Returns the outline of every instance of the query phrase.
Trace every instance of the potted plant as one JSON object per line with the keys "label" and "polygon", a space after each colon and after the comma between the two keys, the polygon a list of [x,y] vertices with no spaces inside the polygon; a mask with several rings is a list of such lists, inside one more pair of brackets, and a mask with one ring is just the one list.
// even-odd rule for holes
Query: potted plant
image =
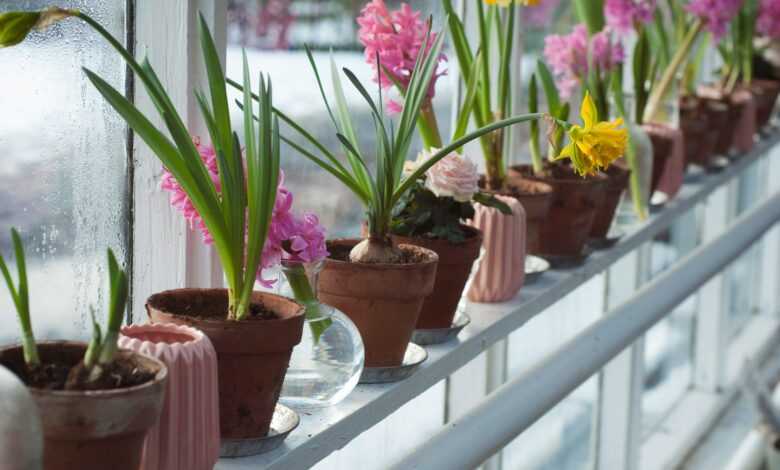
{"label": "potted plant", "polygon": [[[528,11],[540,8],[535,2],[484,1],[488,6],[483,5],[483,0],[474,0],[479,34],[475,47],[471,45],[463,25],[450,0],[441,0],[447,16],[448,26],[462,81],[467,92],[457,122],[464,130],[472,117],[476,127],[483,127],[511,114],[512,97],[513,69],[511,59],[518,29],[515,25],[516,3],[523,3]],[[480,144],[485,164],[485,175],[481,183],[482,187],[494,194],[515,198],[521,203],[526,215],[527,252],[538,253],[541,227],[553,203],[553,187],[542,181],[530,179],[510,170],[507,163],[511,157],[506,132],[500,131],[481,136]],[[565,121],[569,114],[562,112],[553,116]],[[498,58],[498,68],[493,70],[492,58]],[[500,222],[494,219],[493,224]]]}
{"label": "potted plant", "polygon": [[[437,329],[450,328],[473,264],[478,259],[482,245],[483,232],[463,222],[475,218],[474,202],[498,209],[503,215],[512,216],[511,208],[490,194],[481,192],[478,185],[479,177],[476,165],[456,152],[452,152],[433,165],[400,200],[394,211],[390,231],[396,243],[415,245],[430,249],[440,255],[433,293],[426,298],[415,329]],[[403,172],[410,173],[439,149],[433,148],[421,152],[415,162],[407,162]],[[522,270],[514,269],[515,273],[523,274]],[[521,287],[516,285],[512,295]]]}
{"label": "potted plant", "polygon": [[[581,259],[588,238],[606,236],[622,192],[627,185],[629,173],[626,168],[608,170],[615,158],[623,155],[611,155],[605,158],[606,164],[580,174],[588,176],[582,179],[575,169],[555,161],[562,142],[562,134],[552,134],[547,163],[542,162],[538,142],[537,129],[532,129],[531,150],[533,165],[518,166],[514,169],[530,178],[541,180],[555,187],[555,203],[543,225],[539,254],[552,260],[564,262]],[[537,78],[544,91],[551,114],[566,112],[564,100],[568,99],[579,86],[586,96],[581,106],[587,129],[609,116],[608,83],[611,71],[622,63],[622,49],[611,37],[609,32],[597,29],[591,34],[586,24],[578,24],[570,34],[548,36],[545,40],[545,56],[552,69],[540,62],[529,87],[530,107],[537,107]],[[605,204],[609,188],[614,204]],[[598,227],[594,225],[598,217],[602,221]],[[612,177],[608,176],[600,171],[611,171]],[[625,148],[625,140],[620,148]]]}
{"label": "potted plant", "polygon": [[[756,26],[757,32],[766,39],[773,40],[780,39],[780,4],[771,0],[760,0],[759,11]],[[754,78],[754,83],[763,89],[765,99],[759,102],[757,112],[757,124],[759,128],[766,126],[770,119],[780,90],[780,80],[768,77]]]}
{"label": "potted plant", "polygon": [[[336,107],[332,107],[327,98],[311,53],[307,51],[319,87],[348,161],[346,166],[323,144],[279,110],[275,110],[276,115],[290,124],[303,141],[309,142],[314,150],[309,150],[293,139],[283,138],[289,145],[330,173],[351,190],[366,208],[368,219],[368,236],[361,240],[334,240],[329,245],[330,257],[326,259],[319,282],[321,300],[338,308],[351,317],[360,331],[366,347],[366,367],[397,366],[401,363],[424,299],[432,292],[438,258],[434,252],[420,247],[395,243],[390,235],[393,211],[399,201],[418,181],[425,172],[443,158],[472,140],[509,125],[540,119],[543,114],[529,114],[503,119],[469,133],[438,150],[408,175],[401,175],[419,117],[422,104],[426,97],[442,47],[443,36],[427,34],[421,50],[427,51],[418,55],[404,95],[404,104],[397,123],[392,123],[392,132],[384,114],[381,86],[376,103],[353,73],[346,68],[342,71],[368,103],[377,135],[376,148],[370,152],[362,151],[345,100],[340,76],[333,60],[331,64]],[[372,173],[366,163],[366,155],[377,155],[376,171]],[[566,123],[560,122],[571,133],[578,132]],[[377,57],[377,68],[382,69],[381,59]]]}
{"label": "potted plant", "polygon": [[136,470],[140,465],[145,434],[155,423],[161,411],[168,369],[159,361],[151,357],[118,348],[117,342],[128,295],[128,282],[125,271],[121,270],[112,251],[108,249],[109,295],[108,318],[105,331],[101,329],[92,312],[93,334],[89,344],[65,341],[36,342],[31,325],[30,302],[24,252],[19,234],[12,228],[12,238],[18,276],[15,284],[4,257],[0,254],[0,269],[16,308],[22,332],[22,344],[0,348],[0,365],[7,367],[27,385],[40,414],[44,441],[43,465],[47,469],[78,469],[95,470],[109,468]]}
{"label": "potted plant", "polygon": [[[148,298],[147,307],[153,320],[195,326],[207,335],[217,351],[219,372],[220,427],[223,440],[244,442],[264,438],[268,432],[292,349],[301,339],[304,308],[300,303],[273,294],[254,292],[255,279],[273,213],[279,174],[279,141],[278,121],[272,117],[272,84],[261,75],[258,93],[262,98],[257,110],[259,121],[254,121],[251,107],[244,110],[244,145],[231,129],[225,80],[214,42],[202,16],[198,24],[201,47],[209,84],[209,96],[197,92],[196,97],[209,132],[219,170],[219,191],[185,125],[147,60],[139,62],[96,21],[80,10],[52,8],[42,12],[8,13],[0,21],[0,45],[11,45],[22,40],[33,27],[42,27],[71,16],[84,21],[108,41],[123,57],[147,92],[172,138],[156,128],[132,103],[93,72],[85,69],[87,77],[108,102],[153,151],[176,180],[199,215],[213,242],[224,271],[228,289],[179,289],[158,293]],[[250,75],[245,57],[244,64],[245,97],[250,95]]]}

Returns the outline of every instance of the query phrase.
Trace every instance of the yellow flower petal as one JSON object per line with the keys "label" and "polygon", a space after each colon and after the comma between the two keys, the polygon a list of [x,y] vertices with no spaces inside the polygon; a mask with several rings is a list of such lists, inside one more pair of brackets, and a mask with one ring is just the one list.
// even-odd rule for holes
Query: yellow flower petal
{"label": "yellow flower petal", "polygon": [[581,116],[583,120],[584,127],[587,129],[591,127],[598,122],[598,112],[594,101],[587,91],[586,94],[581,105]]}

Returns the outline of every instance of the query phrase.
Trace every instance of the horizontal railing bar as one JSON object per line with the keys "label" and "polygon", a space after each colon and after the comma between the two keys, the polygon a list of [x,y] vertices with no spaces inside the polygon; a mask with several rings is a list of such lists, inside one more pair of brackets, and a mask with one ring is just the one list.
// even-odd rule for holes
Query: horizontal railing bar
{"label": "horizontal railing bar", "polygon": [[533,285],[524,286],[519,295],[507,302],[495,304],[469,304],[467,311],[473,321],[460,334],[457,340],[445,344],[427,347],[429,358],[414,375],[401,382],[383,385],[361,385],[341,403],[325,409],[310,411],[302,415],[300,427],[286,439],[284,446],[262,455],[237,459],[222,459],[216,466],[216,470],[286,470],[292,468],[308,468],[334,451],[343,447],[362,432],[381,421],[403,405],[432,387],[556,302],[562,297],[605,270],[624,255],[634,250],[668,228],[674,220],[699,203],[719,187],[743,172],[780,142],[780,132],[774,132],[760,140],[750,152],[742,155],[720,173],[703,175],[699,181],[684,184],[679,194],[660,211],[644,223],[628,230],[627,234],[611,249],[596,252],[587,259],[584,265],[574,269],[549,271]]}
{"label": "horizontal railing bar", "polygon": [[397,469],[462,469],[474,468],[510,442],[648,330],[713,276],[720,272],[740,254],[748,248],[780,219],[780,191],[760,205],[737,219],[726,232],[707,245],[698,248],[682,260],[679,264],[644,287],[634,297],[612,311],[527,372],[500,387],[479,405],[460,419],[446,425],[444,429],[393,467]]}

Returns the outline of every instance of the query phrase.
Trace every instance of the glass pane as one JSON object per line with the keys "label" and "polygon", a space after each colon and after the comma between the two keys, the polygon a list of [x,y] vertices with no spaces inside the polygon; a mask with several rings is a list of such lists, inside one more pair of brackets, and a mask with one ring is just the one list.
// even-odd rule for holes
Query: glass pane
{"label": "glass pane", "polygon": [[[593,413],[596,409],[597,389],[597,376],[593,376],[537,422],[503,449],[503,468],[577,470],[589,468]],[[604,275],[598,275],[535,317],[518,330],[509,335],[508,369],[511,378],[527,371],[568,342],[601,317],[604,306]]]}
{"label": "glass pane", "polygon": [[[679,305],[667,316],[647,332],[645,339],[644,367],[645,371],[644,390],[642,402],[642,423],[644,435],[652,432],[690,385],[693,360],[693,339],[698,293],[695,293]],[[658,276],[678,262],[698,246],[700,241],[699,230],[702,215],[701,208],[697,207],[682,215],[675,223],[669,231],[656,238],[651,245],[652,277]]]}
{"label": "glass pane", "polygon": [[[31,306],[34,330],[39,338],[86,338],[89,306],[94,304],[97,312],[105,313],[106,248],[111,246],[122,260],[126,255],[125,235],[128,227],[126,192],[127,173],[124,124],[83,75],[82,65],[94,71],[120,90],[124,90],[125,69],[119,55],[85,24],[74,18],[58,24],[43,33],[34,32],[24,44],[0,52],[0,130],[0,144],[4,153],[0,170],[0,250],[9,254],[10,242],[9,227],[18,227],[26,240],[31,288]],[[38,9],[53,5],[83,9],[119,38],[124,37],[125,2],[112,0],[100,1],[6,1],[1,2],[0,11]],[[10,312],[14,311],[5,285],[0,287],[0,311],[5,314],[0,332],[0,344],[18,339],[19,329]]]}
{"label": "glass pane", "polygon": [[[372,71],[364,56],[362,47],[357,40],[356,18],[365,1],[304,1],[296,2],[281,0],[264,2],[235,0],[230,2],[228,17],[228,44],[226,65],[228,76],[240,79],[242,75],[241,47],[245,47],[252,73],[255,77],[261,71],[270,74],[273,82],[274,104],[311,133],[340,157],[344,156],[317,86],[314,75],[303,48],[305,43],[310,45],[328,97],[332,104],[330,63],[331,51],[338,67],[346,67],[355,73],[376,101],[377,93]],[[286,184],[294,194],[296,210],[312,211],[319,215],[331,238],[358,235],[365,211],[354,194],[332,176],[283,143],[282,167],[285,172]],[[342,74],[342,83],[356,129],[369,165],[373,167],[375,134],[368,104]],[[437,80],[434,103],[441,132],[444,138],[449,135],[451,82],[448,76]],[[412,8],[422,11],[423,18],[432,13],[441,22],[440,2],[410,1]],[[457,74],[457,61],[452,57],[444,66]],[[416,142],[407,158],[414,159],[421,146]],[[401,2],[387,2],[389,8],[396,9]],[[240,117],[236,109],[233,123],[241,123]],[[290,130],[282,128],[283,135],[295,136]],[[442,28],[439,23],[434,30]]]}

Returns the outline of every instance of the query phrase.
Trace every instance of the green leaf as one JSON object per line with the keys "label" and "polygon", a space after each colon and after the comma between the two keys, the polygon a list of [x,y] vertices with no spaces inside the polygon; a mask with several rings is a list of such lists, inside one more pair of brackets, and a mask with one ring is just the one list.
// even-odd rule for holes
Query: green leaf
{"label": "green leaf", "polygon": [[560,96],[554,81],[552,74],[546,64],[542,60],[537,60],[536,74],[542,86],[550,113],[553,114],[557,113],[560,108],[561,104]]}
{"label": "green leaf", "polygon": [[11,11],[13,12],[0,13],[0,48],[8,47],[16,45],[22,42],[40,19],[41,12],[25,12]]}
{"label": "green leaf", "polygon": [[512,215],[513,213],[510,207],[504,202],[500,200],[491,194],[480,192],[476,192],[473,197],[473,200],[485,206],[497,209],[504,215]]}
{"label": "green leaf", "polygon": [[456,140],[462,137],[466,133],[468,126],[470,116],[476,100],[476,95],[479,82],[479,77],[477,73],[481,63],[481,51],[478,51],[475,62],[473,62],[466,88],[466,94],[464,98],[462,107],[459,113],[456,126],[452,136],[452,140]]}

